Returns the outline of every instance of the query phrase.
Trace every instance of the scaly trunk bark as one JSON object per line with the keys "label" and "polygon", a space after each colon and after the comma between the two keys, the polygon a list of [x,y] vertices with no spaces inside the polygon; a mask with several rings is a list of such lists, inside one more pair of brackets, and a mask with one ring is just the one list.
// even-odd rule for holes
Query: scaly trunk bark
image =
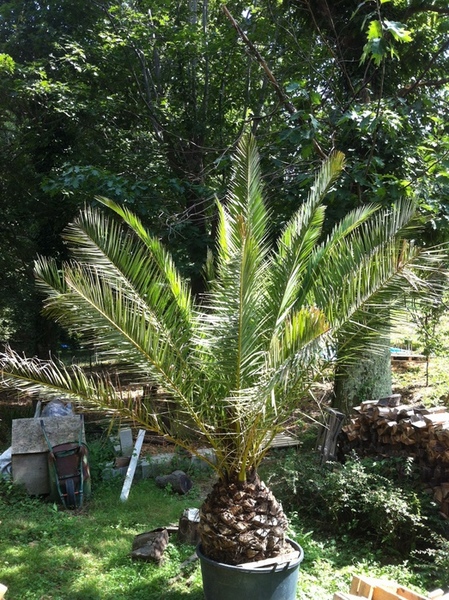
{"label": "scaly trunk bark", "polygon": [[277,556],[285,550],[285,534],[287,526],[287,519],[280,504],[256,473],[247,481],[241,484],[237,479],[227,482],[221,479],[216,483],[200,509],[200,519],[199,530],[203,554],[215,561],[233,565]]}

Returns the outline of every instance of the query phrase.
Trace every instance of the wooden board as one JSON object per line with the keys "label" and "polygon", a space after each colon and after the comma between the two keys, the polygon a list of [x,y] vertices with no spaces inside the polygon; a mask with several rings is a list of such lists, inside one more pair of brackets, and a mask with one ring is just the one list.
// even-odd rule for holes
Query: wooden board
{"label": "wooden board", "polygon": [[379,587],[375,587],[373,590],[372,600],[402,600],[402,597],[397,594],[390,589],[386,588]]}
{"label": "wooden board", "polygon": [[[343,594],[339,595],[336,600],[345,600],[347,596],[352,598],[353,597],[365,598],[369,600],[429,600],[430,596],[425,596],[402,586],[393,581],[374,578],[360,575],[361,576],[354,576],[351,585],[349,595]],[[433,598],[440,600],[442,599],[437,595],[444,592],[441,590],[435,590]]]}
{"label": "wooden board", "polygon": [[283,433],[276,435],[271,443],[270,447],[280,448],[282,447],[295,446],[299,445],[299,441],[296,437]]}
{"label": "wooden board", "polygon": [[398,586],[396,592],[400,597],[405,599],[406,600],[428,600],[428,597],[401,586]]}
{"label": "wooden board", "polygon": [[300,551],[295,551],[285,554],[281,555],[277,557],[265,559],[257,561],[246,563],[237,564],[236,567],[252,570],[256,570],[260,568],[270,567],[292,562],[298,560],[300,556]]}
{"label": "wooden board", "polygon": [[350,593],[351,593],[357,596],[372,599],[373,597],[374,590],[377,586],[382,585],[386,589],[395,589],[397,584],[395,582],[386,580],[382,580],[370,577],[360,575],[358,576],[353,576],[350,589]]}
{"label": "wooden board", "polygon": [[127,501],[132,483],[135,473],[143,442],[145,434],[145,430],[139,429],[138,436],[134,448],[129,466],[127,472],[121,494],[120,499],[123,502]]}

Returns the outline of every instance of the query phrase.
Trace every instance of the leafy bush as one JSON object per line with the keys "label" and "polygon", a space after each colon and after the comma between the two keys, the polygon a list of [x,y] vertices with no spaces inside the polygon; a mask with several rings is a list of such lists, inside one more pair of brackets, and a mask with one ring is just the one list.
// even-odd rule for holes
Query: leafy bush
{"label": "leafy bush", "polygon": [[113,461],[115,457],[113,446],[108,438],[99,438],[89,441],[89,463],[92,481],[100,481],[102,477],[102,473],[106,463]]}
{"label": "leafy bush", "polygon": [[278,461],[275,474],[270,477],[270,485],[288,510],[296,512],[315,529],[337,536],[359,538],[370,542],[375,549],[381,547],[385,555],[405,557],[415,549],[422,551],[436,546],[443,532],[435,506],[416,484],[413,468],[409,461],[388,460],[376,461],[368,459],[360,460],[354,455],[344,465],[332,464],[330,468],[320,467],[317,455],[289,452],[283,462]]}

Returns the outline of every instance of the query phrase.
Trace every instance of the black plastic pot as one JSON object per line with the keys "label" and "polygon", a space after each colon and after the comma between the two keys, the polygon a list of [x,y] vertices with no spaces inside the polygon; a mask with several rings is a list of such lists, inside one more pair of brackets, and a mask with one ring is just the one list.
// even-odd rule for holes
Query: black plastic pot
{"label": "black plastic pot", "polygon": [[294,550],[299,551],[299,557],[290,562],[273,566],[251,569],[224,564],[212,560],[203,555],[200,544],[197,548],[197,554],[200,560],[203,583],[203,588],[205,600],[295,600],[300,563],[303,559],[303,550],[295,541],[288,540]]}

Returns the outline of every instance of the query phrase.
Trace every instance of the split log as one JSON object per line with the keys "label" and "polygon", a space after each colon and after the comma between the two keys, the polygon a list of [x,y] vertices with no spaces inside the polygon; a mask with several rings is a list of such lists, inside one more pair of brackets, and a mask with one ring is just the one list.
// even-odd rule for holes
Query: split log
{"label": "split log", "polygon": [[192,480],[186,475],[186,473],[180,470],[177,470],[172,473],[168,475],[162,476],[157,476],[155,480],[158,487],[163,488],[170,486],[173,491],[180,494],[185,494],[192,488],[193,484]]}
{"label": "split log", "polygon": [[439,424],[448,423],[449,421],[449,414],[445,411],[446,412],[442,412],[433,414],[424,414],[423,417],[424,420],[434,426]]}
{"label": "split log", "polygon": [[199,509],[194,508],[184,510],[179,520],[178,541],[185,543],[195,545],[199,542],[199,536],[198,527],[200,518],[199,513]]}
{"label": "split log", "polygon": [[131,556],[134,559],[143,560],[149,562],[161,563],[165,549],[169,540],[169,534],[167,528],[161,528],[152,531],[143,533],[135,536],[132,547]]}
{"label": "split log", "polygon": [[394,407],[399,405],[401,400],[401,395],[399,394],[394,394],[386,397],[380,398],[377,402],[379,406],[383,406]]}

